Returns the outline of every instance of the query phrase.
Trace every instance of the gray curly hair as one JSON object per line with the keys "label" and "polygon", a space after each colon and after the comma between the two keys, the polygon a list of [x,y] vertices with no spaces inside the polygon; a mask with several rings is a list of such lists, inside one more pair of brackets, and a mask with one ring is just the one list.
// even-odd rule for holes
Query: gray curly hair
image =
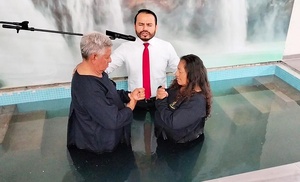
{"label": "gray curly hair", "polygon": [[87,59],[91,54],[103,54],[105,49],[113,46],[111,39],[107,36],[106,35],[99,32],[91,32],[93,33],[85,34],[81,39],[80,46],[81,54],[83,59]]}

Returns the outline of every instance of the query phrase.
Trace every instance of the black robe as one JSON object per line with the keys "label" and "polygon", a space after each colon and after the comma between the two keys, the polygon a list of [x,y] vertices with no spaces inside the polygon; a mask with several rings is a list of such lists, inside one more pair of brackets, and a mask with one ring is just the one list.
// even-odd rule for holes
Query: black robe
{"label": "black robe", "polygon": [[113,81],[109,79],[107,74],[104,72],[102,78],[86,75],[79,75],[77,71],[76,71],[73,76],[71,84],[71,103],[68,123],[67,144],[69,146],[75,146],[80,149],[84,149],[99,153],[113,151],[118,144],[123,141],[130,143],[130,125],[132,121],[133,114],[131,109],[125,106],[124,104],[129,102],[128,92],[123,90],[117,90]]}
{"label": "black robe", "polygon": [[200,92],[193,95],[190,99],[186,99],[182,101],[178,101],[176,104],[172,105],[175,100],[178,90],[171,90],[167,90],[169,96],[165,99],[161,99],[156,100],[155,124],[155,131],[157,138],[162,137],[165,139],[168,139],[176,143],[185,143],[196,139],[203,134],[204,127],[205,123],[206,113],[206,100],[204,95]]}

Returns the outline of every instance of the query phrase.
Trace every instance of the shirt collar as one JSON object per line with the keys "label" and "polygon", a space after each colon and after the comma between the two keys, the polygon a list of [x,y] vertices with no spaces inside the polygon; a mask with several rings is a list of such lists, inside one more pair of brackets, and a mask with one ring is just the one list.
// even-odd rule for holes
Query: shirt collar
{"label": "shirt collar", "polygon": [[138,38],[136,41],[138,41],[136,42],[142,45],[144,44],[142,43],[149,43],[151,45],[152,43],[152,46],[155,42],[155,38],[156,39],[154,36],[153,38],[146,42],[145,42]]}

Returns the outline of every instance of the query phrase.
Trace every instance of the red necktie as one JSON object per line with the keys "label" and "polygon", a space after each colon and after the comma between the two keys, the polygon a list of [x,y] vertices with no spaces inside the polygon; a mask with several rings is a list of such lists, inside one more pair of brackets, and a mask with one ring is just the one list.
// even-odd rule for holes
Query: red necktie
{"label": "red necktie", "polygon": [[145,46],[143,53],[143,86],[145,89],[145,98],[148,99],[151,97],[151,93],[150,78],[150,70],[149,55],[149,51],[148,49],[149,43],[144,43],[144,48]]}

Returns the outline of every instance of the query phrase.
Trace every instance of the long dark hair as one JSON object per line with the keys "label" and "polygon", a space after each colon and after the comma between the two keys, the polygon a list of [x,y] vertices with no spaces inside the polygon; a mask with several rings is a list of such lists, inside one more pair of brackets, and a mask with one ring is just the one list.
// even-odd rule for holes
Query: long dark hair
{"label": "long dark hair", "polygon": [[197,56],[193,54],[189,54],[181,57],[180,60],[185,62],[185,70],[187,73],[187,78],[188,82],[186,87],[181,87],[183,86],[179,85],[176,79],[174,79],[170,86],[171,89],[178,89],[180,90],[177,96],[178,99],[188,99],[197,92],[194,90],[196,86],[200,86],[201,90],[201,93],[205,96],[206,100],[206,117],[209,117],[211,113],[212,98],[212,94],[207,74],[207,70],[203,63],[203,61]]}

